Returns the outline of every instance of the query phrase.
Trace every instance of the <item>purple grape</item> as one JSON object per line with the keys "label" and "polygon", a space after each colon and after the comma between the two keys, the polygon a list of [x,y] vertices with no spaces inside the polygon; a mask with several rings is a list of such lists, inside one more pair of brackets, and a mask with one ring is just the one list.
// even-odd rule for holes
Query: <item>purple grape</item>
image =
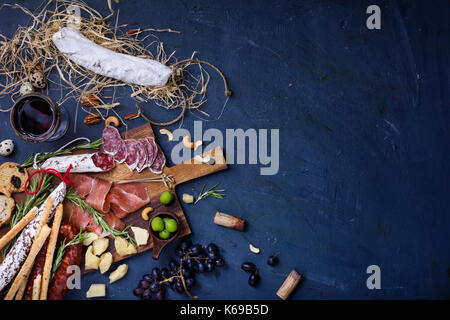
{"label": "purple grape", "polygon": [[150,285],[150,288],[151,292],[155,293],[161,289],[161,286],[159,282],[156,281],[154,282]]}
{"label": "purple grape", "polygon": [[162,289],[157,292],[156,291],[155,298],[157,300],[164,300],[165,298],[165,291],[163,287]]}
{"label": "purple grape", "polygon": [[141,297],[144,291],[143,288],[139,287],[138,287],[133,290],[133,294],[138,297]]}
{"label": "purple grape", "polygon": [[225,266],[225,260],[223,258],[219,258],[215,260],[215,266],[220,267],[221,267]]}
{"label": "purple grape", "polygon": [[249,285],[253,287],[256,287],[259,283],[261,279],[258,273],[256,272],[257,273],[252,273],[249,278],[248,281]]}
{"label": "purple grape", "polygon": [[185,279],[185,283],[187,287],[188,288],[192,288],[195,283],[195,278],[191,277]]}
{"label": "purple grape", "polygon": [[206,248],[208,252],[213,252],[217,254],[219,253],[219,249],[216,244],[212,243],[210,243]]}
{"label": "purple grape", "polygon": [[211,272],[214,271],[215,267],[215,266],[214,262],[208,260],[206,264],[206,270],[207,272]]}
{"label": "purple grape", "polygon": [[152,282],[154,280],[152,275],[150,274],[146,274],[143,276],[143,280],[145,280],[149,282]]}
{"label": "purple grape", "polygon": [[150,286],[150,282],[146,280],[141,280],[139,283],[139,287],[143,289],[148,289]]}
{"label": "purple grape", "polygon": [[143,293],[141,297],[143,298],[141,299],[147,300],[151,300],[152,296],[152,295],[149,289],[146,289]]}
{"label": "purple grape", "polygon": [[152,269],[152,274],[154,279],[156,280],[160,280],[161,278],[161,272],[159,268],[156,267]]}
{"label": "purple grape", "polygon": [[180,244],[180,248],[184,250],[185,251],[186,251],[191,247],[192,243],[193,242],[189,239],[184,239]]}

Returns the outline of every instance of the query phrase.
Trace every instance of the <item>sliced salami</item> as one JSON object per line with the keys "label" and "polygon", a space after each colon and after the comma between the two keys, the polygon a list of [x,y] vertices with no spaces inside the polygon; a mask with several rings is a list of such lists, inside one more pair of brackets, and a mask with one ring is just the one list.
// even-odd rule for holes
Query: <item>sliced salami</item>
{"label": "sliced salami", "polygon": [[123,163],[126,159],[128,154],[125,142],[123,140],[119,140],[121,141],[118,141],[119,147],[117,152],[114,156],[115,161],[116,161],[119,163]]}
{"label": "sliced salami", "polygon": [[72,165],[71,173],[101,172],[109,171],[114,168],[114,161],[112,156],[108,154],[101,152],[90,154],[70,155],[66,156],[54,157],[47,159],[42,165],[42,169],[48,169],[52,168],[60,172],[66,172],[70,165]]}
{"label": "sliced salami", "polygon": [[92,157],[92,160],[95,166],[99,168],[104,171],[108,171],[114,168],[114,159],[111,155],[105,154],[107,153],[97,152],[99,153],[95,153]]}
{"label": "sliced salami", "polygon": [[149,169],[155,160],[158,152],[158,147],[153,137],[148,137],[146,138],[147,142],[146,146],[147,148],[148,156],[147,163],[147,167],[149,167]]}
{"label": "sliced salami", "polygon": [[155,174],[160,174],[164,171],[163,170],[164,165],[165,167],[166,159],[161,148],[158,145],[158,150],[156,158],[152,165],[151,164],[150,170]]}
{"label": "sliced salami", "polygon": [[122,139],[119,132],[116,127],[110,126],[106,126],[102,134],[102,139],[104,152],[113,156],[115,156],[119,150],[120,146],[121,146],[120,141],[122,141]]}
{"label": "sliced salami", "polygon": [[127,152],[127,157],[125,161],[125,162],[131,171],[133,171],[137,166],[139,162],[139,152],[138,154],[139,145],[137,141],[133,139],[127,139],[125,141]]}
{"label": "sliced salami", "polygon": [[139,157],[139,161],[136,168],[137,171],[140,172],[147,166],[148,154],[146,146],[144,142],[142,141],[148,141],[145,139],[140,139],[136,142],[138,142],[138,149]]}

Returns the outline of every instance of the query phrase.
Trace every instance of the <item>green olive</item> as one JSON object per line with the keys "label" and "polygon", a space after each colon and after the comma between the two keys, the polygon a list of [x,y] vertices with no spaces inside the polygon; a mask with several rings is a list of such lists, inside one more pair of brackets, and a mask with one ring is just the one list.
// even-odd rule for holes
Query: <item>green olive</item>
{"label": "green olive", "polygon": [[151,227],[153,231],[157,232],[159,231],[163,231],[165,227],[165,225],[163,219],[159,217],[155,217],[152,221],[151,223]]}
{"label": "green olive", "polygon": [[168,231],[172,233],[177,231],[178,227],[176,220],[172,218],[165,218],[164,221],[165,225],[165,229]]}
{"label": "green olive", "polygon": [[173,202],[174,198],[174,196],[171,192],[167,191],[164,191],[160,196],[160,202],[165,205],[169,205]]}
{"label": "green olive", "polygon": [[160,232],[159,233],[159,237],[164,240],[170,238],[170,232],[167,230],[165,229]]}

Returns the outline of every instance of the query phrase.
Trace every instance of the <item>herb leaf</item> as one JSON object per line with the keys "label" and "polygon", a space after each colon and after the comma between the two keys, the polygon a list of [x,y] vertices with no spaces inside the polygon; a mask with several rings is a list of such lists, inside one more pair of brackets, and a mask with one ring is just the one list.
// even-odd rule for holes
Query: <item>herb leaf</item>
{"label": "herb leaf", "polygon": [[219,199],[223,199],[225,196],[225,189],[214,189],[219,186],[219,183],[216,184],[210,188],[205,191],[204,191],[206,187],[206,182],[203,186],[197,199],[194,203],[195,204],[199,202],[201,200],[211,196]]}

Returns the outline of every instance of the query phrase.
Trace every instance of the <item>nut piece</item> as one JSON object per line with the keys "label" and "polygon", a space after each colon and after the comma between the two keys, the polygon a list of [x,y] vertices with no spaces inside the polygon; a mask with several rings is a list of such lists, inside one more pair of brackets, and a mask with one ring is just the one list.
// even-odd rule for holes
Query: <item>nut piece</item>
{"label": "nut piece", "polygon": [[194,157],[194,159],[202,163],[209,163],[211,159],[210,155],[205,156],[207,157],[202,157],[199,155],[198,155]]}
{"label": "nut piece", "polygon": [[197,148],[201,146],[203,143],[203,141],[199,140],[195,142],[194,147],[194,151],[198,149]]}
{"label": "nut piece", "polygon": [[106,285],[104,284],[91,284],[90,288],[89,289],[86,293],[86,296],[87,298],[104,297],[106,296]]}
{"label": "nut piece", "polygon": [[85,246],[89,246],[93,241],[99,239],[99,237],[96,233],[92,232],[89,232],[86,237],[84,241],[83,240],[83,245]]}
{"label": "nut piece", "polygon": [[82,98],[81,103],[83,106],[88,107],[94,107],[100,105],[101,103],[100,99],[96,96],[92,95],[91,96]]}
{"label": "nut piece", "polygon": [[93,247],[92,245],[88,247],[88,248],[85,255],[85,268],[86,270],[95,269],[95,270],[98,269],[100,261],[100,258],[93,254]]}
{"label": "nut piece", "polygon": [[84,119],[84,123],[87,125],[94,125],[100,123],[102,119],[100,114],[89,114],[91,115],[87,115]]}
{"label": "nut piece", "polygon": [[165,129],[160,129],[160,133],[168,136],[168,140],[171,141],[173,140],[173,135],[169,130]]}
{"label": "nut piece", "polygon": [[142,211],[141,216],[143,220],[148,221],[149,219],[149,213],[153,212],[153,208],[151,207],[147,207]]}
{"label": "nut piece", "polygon": [[111,273],[109,277],[110,281],[110,283],[112,283],[124,277],[126,274],[128,270],[128,265],[124,264],[121,264],[116,270]]}
{"label": "nut piece", "polygon": [[182,197],[183,202],[188,203],[193,203],[194,201],[194,197],[192,195],[184,193]]}
{"label": "nut piece", "polygon": [[129,114],[123,117],[125,118],[122,119],[126,120],[130,120],[138,118],[140,116],[139,113],[133,113]]}
{"label": "nut piece", "polygon": [[109,239],[107,238],[102,238],[94,241],[93,242],[92,247],[93,245],[93,254],[97,256],[101,255],[104,251],[105,252],[108,247],[109,243]]}
{"label": "nut piece", "polygon": [[183,145],[187,148],[193,149],[194,147],[194,142],[191,142],[190,140],[190,136],[184,136],[183,141]]}
{"label": "nut piece", "polygon": [[120,123],[119,119],[115,116],[112,116],[108,117],[105,121],[105,126],[108,126],[112,124],[117,127],[121,126],[120,125]]}
{"label": "nut piece", "polygon": [[137,253],[137,251],[135,247],[125,239],[121,237],[116,237],[115,240],[115,245],[116,251],[120,256],[124,256]]}
{"label": "nut piece", "polygon": [[260,249],[256,247],[255,247],[251,244],[249,244],[249,247],[250,251],[256,254],[259,254],[260,253]]}
{"label": "nut piece", "polygon": [[100,258],[99,269],[102,274],[103,274],[107,271],[108,271],[113,261],[113,258],[111,253],[109,252],[107,252],[103,254],[102,255]]}

